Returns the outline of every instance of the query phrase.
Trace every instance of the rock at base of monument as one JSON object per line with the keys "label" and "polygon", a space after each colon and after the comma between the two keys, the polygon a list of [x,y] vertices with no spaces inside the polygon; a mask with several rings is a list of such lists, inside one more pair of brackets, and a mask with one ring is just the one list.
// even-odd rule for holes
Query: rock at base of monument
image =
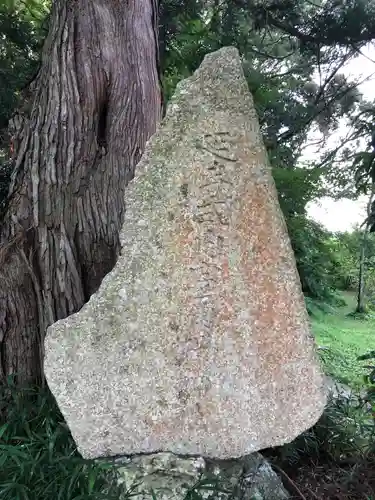
{"label": "rock at base of monument", "polygon": [[[115,460],[118,467],[119,481],[124,487],[124,496],[121,500],[127,498],[125,491],[131,490],[134,500],[148,500],[154,498],[158,500],[183,500],[187,498],[195,498],[225,500],[236,498],[244,500],[286,500],[290,498],[279,477],[260,453],[255,453],[239,459],[229,460],[219,460],[205,459],[201,457],[183,457],[170,453],[163,452],[154,454],[135,456],[131,458],[119,458]],[[197,496],[192,496],[194,491]]]}

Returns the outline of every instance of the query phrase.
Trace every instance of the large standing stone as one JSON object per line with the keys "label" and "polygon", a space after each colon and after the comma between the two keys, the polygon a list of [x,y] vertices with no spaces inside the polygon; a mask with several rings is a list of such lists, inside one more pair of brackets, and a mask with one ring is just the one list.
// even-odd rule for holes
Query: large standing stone
{"label": "large standing stone", "polygon": [[121,235],[122,251],[114,270],[106,276],[99,290],[78,313],[53,325],[47,334],[45,368],[47,379],[83,456],[94,457],[160,451],[223,458],[241,456],[266,447],[280,445],[291,440],[316,422],[325,404],[322,375],[316,362],[303,297],[285,224],[280,210],[253,103],[244,77],[238,52],[232,48],[226,48],[206,57],[198,71],[179,85],[160,130],[152,138],[126,194],[128,207]]}

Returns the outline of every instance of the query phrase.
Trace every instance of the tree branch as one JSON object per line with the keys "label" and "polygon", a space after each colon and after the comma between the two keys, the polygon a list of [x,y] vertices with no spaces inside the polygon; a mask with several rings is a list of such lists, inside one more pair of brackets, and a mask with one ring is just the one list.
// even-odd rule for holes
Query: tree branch
{"label": "tree branch", "polygon": [[[278,142],[284,142],[291,139],[292,137],[303,129],[311,124],[323,111],[327,110],[332,103],[341,99],[350,92],[369,79],[375,74],[375,72],[362,80],[352,85],[345,89],[341,94],[337,94],[332,97],[329,101],[325,103],[323,107],[319,109],[309,117],[297,127],[289,130],[285,132],[278,137]],[[316,105],[317,101],[315,100],[314,104]]]}

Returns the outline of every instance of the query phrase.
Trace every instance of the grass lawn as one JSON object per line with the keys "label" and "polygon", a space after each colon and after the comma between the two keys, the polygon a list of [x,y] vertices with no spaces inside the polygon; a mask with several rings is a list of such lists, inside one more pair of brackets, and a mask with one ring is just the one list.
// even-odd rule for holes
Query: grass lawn
{"label": "grass lawn", "polygon": [[370,319],[362,320],[349,317],[347,315],[355,309],[355,294],[347,293],[342,293],[347,304],[346,306],[334,308],[329,312],[315,311],[312,317],[312,326],[317,345],[328,349],[318,351],[324,364],[326,373],[333,376],[337,380],[356,388],[363,386],[363,376],[365,372],[363,365],[367,363],[357,361],[357,356],[365,353],[370,350],[375,350],[375,316]]}

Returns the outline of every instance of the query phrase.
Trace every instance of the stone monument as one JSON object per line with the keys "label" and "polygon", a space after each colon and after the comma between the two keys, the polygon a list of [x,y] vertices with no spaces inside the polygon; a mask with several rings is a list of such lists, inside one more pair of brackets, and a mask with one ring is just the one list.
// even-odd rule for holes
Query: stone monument
{"label": "stone monument", "polygon": [[225,459],[244,456],[261,449],[289,442],[317,421],[325,405],[324,382],[314,351],[305,304],[285,223],[279,205],[253,102],[243,73],[239,54],[235,48],[225,48],[207,56],[192,77],[180,83],[158,132],[152,137],[126,193],[127,210],[121,234],[122,250],[115,267],[104,279],[99,289],[79,312],[50,326],[46,340],[45,372],[47,380],[82,455],[89,458],[169,452],[179,455]]}

